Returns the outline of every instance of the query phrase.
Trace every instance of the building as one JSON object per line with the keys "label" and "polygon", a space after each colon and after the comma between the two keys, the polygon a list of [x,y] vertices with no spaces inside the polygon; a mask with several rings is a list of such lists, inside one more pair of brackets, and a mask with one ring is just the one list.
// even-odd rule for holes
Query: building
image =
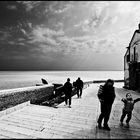
{"label": "building", "polygon": [[140,88],[140,23],[139,25],[139,29],[135,31],[130,42],[124,57],[124,88],[127,88],[133,90],[139,90]]}

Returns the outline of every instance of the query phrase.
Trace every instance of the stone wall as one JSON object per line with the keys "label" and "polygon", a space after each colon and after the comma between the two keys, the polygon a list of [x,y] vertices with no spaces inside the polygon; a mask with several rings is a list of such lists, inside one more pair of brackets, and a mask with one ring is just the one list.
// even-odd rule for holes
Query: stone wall
{"label": "stone wall", "polygon": [[37,102],[41,102],[47,99],[49,99],[53,98],[54,94],[53,95],[54,86],[52,85],[45,85],[43,86],[39,86],[23,88],[12,89],[8,90],[4,90],[0,91],[0,111],[19,104],[29,101],[32,103]]}
{"label": "stone wall", "polygon": [[[52,100],[56,95],[54,94],[54,89],[55,89],[54,85],[42,85],[40,86],[28,87],[24,88],[20,88],[5,90],[1,90],[0,93],[0,111],[4,110],[6,109],[17,105],[20,104],[30,101],[30,103],[35,104],[42,104],[40,103],[44,102],[48,100]],[[86,88],[90,85],[89,84],[93,83],[92,81],[90,82],[85,82],[84,84],[84,88]],[[77,91],[73,90],[72,96],[76,94],[76,92]],[[57,93],[61,95],[57,95],[58,96],[62,96],[62,93]]]}

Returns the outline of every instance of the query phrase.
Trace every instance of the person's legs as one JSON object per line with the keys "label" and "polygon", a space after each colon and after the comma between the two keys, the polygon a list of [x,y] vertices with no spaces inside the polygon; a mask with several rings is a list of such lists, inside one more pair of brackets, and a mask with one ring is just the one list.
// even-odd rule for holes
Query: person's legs
{"label": "person's legs", "polygon": [[82,95],[82,88],[80,88],[80,98]]}
{"label": "person's legs", "polygon": [[68,98],[66,94],[65,95],[65,105],[67,105],[67,102]]}
{"label": "person's legs", "polygon": [[127,114],[127,118],[126,123],[130,123],[128,122],[130,121],[132,116],[132,112],[130,112]]}
{"label": "person's legs", "polygon": [[110,130],[109,125],[108,127],[108,123],[110,116],[112,106],[107,106],[105,113],[104,122],[104,128],[108,130]]}
{"label": "person's legs", "polygon": [[127,115],[127,117],[126,122],[128,128],[129,126],[129,121],[130,121],[132,116],[132,112],[128,112]]}
{"label": "person's legs", "polygon": [[71,105],[71,96],[69,96],[69,105]]}
{"label": "person's legs", "polygon": [[69,96],[69,108],[71,104],[71,96]]}
{"label": "person's legs", "polygon": [[120,117],[120,122],[123,123],[123,121],[127,113],[123,108],[121,118]]}
{"label": "person's legs", "polygon": [[98,122],[98,127],[101,128],[102,126],[102,121],[104,117],[104,113],[101,112],[98,119],[97,124]]}
{"label": "person's legs", "polygon": [[77,96],[79,99],[79,88],[77,88]]}
{"label": "person's legs", "polygon": [[101,112],[97,121],[99,129],[100,128],[101,128],[102,121],[104,117],[105,113],[105,107],[103,103],[101,101],[100,108]]}

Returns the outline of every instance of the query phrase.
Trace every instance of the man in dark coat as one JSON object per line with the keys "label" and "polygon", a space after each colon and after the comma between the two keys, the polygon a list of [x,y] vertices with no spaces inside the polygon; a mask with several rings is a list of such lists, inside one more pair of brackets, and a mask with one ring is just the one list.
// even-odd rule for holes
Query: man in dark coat
{"label": "man in dark coat", "polygon": [[[79,76],[78,79],[76,81],[77,96],[78,98],[82,96],[83,84],[83,82],[80,78]],[[79,94],[80,91],[80,96]]]}
{"label": "man in dark coat", "polygon": [[68,78],[66,83],[65,83],[63,88],[65,96],[65,103],[67,106],[68,99],[69,101],[69,106],[67,107],[71,108],[71,98],[72,88],[72,84],[70,82],[70,78]]}
{"label": "man in dark coat", "polygon": [[99,94],[98,95],[99,101],[100,99],[101,112],[100,114],[97,123],[98,121],[98,127],[100,128],[102,127],[101,123],[102,125],[102,121],[104,118],[104,126],[103,128],[107,130],[111,130],[110,129],[108,125],[108,123],[112,107],[112,105],[116,96],[115,93],[115,88],[113,87],[114,83],[114,81],[110,79],[108,79],[104,85],[102,87],[102,92]]}

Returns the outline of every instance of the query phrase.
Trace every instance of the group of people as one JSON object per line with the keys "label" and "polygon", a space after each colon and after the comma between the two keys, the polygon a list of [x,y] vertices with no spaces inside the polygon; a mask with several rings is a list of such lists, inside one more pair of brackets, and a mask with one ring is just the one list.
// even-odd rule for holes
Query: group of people
{"label": "group of people", "polygon": [[[100,129],[111,130],[108,124],[112,107],[113,104],[116,97],[115,91],[114,82],[112,79],[108,79],[105,83],[104,85],[100,85],[97,95],[98,98],[100,102],[100,112],[101,112],[99,116],[97,121],[99,130]],[[132,113],[134,106],[135,103],[139,101],[140,101],[140,98],[138,98],[134,100],[132,97],[131,93],[127,93],[125,98],[123,98],[120,100],[124,103],[124,107],[122,109],[122,114],[120,118],[120,126],[123,126],[124,117],[125,118],[127,114],[126,125],[128,127],[129,127],[129,123],[132,117]],[[63,89],[65,96],[65,105],[67,105],[71,108],[71,98],[72,88],[75,87],[77,92],[77,98],[81,98],[82,94],[83,86],[83,81],[82,81],[79,76],[78,79],[72,84],[71,85],[70,78],[68,78],[66,83],[64,84]],[[102,126],[102,122],[104,119],[103,128]],[[68,104],[68,100],[69,100],[69,104]]]}
{"label": "group of people", "polygon": [[[112,107],[114,101],[116,96],[115,93],[114,82],[112,79],[108,79],[104,85],[100,85],[100,88],[99,88],[97,96],[98,96],[100,103],[100,110],[101,112],[97,121],[98,125],[99,130],[100,129],[102,128],[110,131],[111,130],[109,126],[108,127],[108,122],[109,120]],[[140,101],[140,98],[138,98],[134,100],[132,97],[131,93],[127,93],[125,98],[122,98],[121,100],[124,104],[124,106],[122,110],[122,114],[120,118],[120,126],[124,126],[123,125],[124,118],[126,117],[127,114],[126,124],[126,127],[129,127],[129,123],[132,117],[132,113],[134,106],[135,103],[139,101]],[[103,128],[102,126],[102,122],[104,118]]]}
{"label": "group of people", "polygon": [[70,82],[70,78],[67,78],[67,82],[64,84],[63,89],[65,96],[65,104],[67,107],[67,104],[70,109],[71,107],[71,98],[72,94],[71,96],[72,92],[72,88],[75,87],[76,89],[77,97],[80,98],[81,98],[82,94],[83,86],[84,85],[82,80],[81,80],[79,76],[78,78],[74,84],[74,85]]}

